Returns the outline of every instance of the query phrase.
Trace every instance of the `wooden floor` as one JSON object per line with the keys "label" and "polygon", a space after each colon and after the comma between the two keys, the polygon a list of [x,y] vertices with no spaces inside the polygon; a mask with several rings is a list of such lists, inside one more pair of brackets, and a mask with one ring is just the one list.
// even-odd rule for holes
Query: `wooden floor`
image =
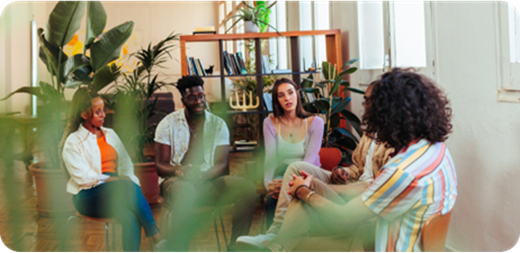
{"label": "wooden floor", "polygon": [[[104,223],[81,219],[72,221],[68,232],[65,246],[61,247],[61,239],[63,238],[67,217],[57,218],[44,218],[39,216],[35,208],[36,199],[33,176],[26,168],[22,162],[16,161],[12,168],[6,168],[0,159],[0,234],[2,242],[10,249],[16,251],[82,251],[106,251]],[[218,251],[216,238],[212,222],[192,240],[189,251],[208,251],[213,252]],[[245,177],[245,169],[243,168],[245,161],[250,159],[246,153],[234,154],[230,167],[230,173]],[[259,234],[262,205],[258,204],[256,209],[252,227],[249,235]],[[115,225],[115,251],[122,251],[121,240],[121,225]],[[231,234],[231,215],[223,215],[227,239]],[[142,232],[141,251],[150,251],[148,241]],[[152,209],[156,222],[160,224],[161,207]],[[220,239],[223,251],[226,251],[224,239],[220,230]]]}

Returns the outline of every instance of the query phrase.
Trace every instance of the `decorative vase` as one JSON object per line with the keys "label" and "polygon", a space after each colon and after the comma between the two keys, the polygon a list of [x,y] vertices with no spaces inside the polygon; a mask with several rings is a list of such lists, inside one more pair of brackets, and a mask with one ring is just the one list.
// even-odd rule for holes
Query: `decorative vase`
{"label": "decorative vase", "polygon": [[72,203],[72,195],[66,192],[66,186],[67,182],[63,171],[60,169],[49,168],[48,163],[38,162],[29,165],[29,169],[33,175],[35,183],[37,202],[36,208],[41,217],[66,217],[75,214],[75,209]]}
{"label": "decorative vase", "polygon": [[245,21],[244,24],[244,29],[246,33],[257,33],[259,32],[259,28],[254,22],[250,21]]}
{"label": "decorative vase", "polygon": [[159,178],[156,171],[155,166],[155,162],[148,162],[144,163],[134,163],[134,173],[138,178],[140,182],[142,192],[147,201],[152,207],[160,205],[162,201],[162,197],[160,195],[160,188],[158,182]]}

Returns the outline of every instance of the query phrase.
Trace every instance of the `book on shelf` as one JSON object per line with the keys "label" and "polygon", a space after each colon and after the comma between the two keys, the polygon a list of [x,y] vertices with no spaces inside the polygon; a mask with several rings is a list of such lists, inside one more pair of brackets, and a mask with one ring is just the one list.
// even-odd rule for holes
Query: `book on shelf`
{"label": "book on shelf", "polygon": [[270,71],[272,72],[270,73],[277,74],[290,74],[292,71],[289,69],[274,69]]}
{"label": "book on shelf", "polygon": [[245,62],[243,56],[241,52],[237,52],[236,54],[237,54],[238,59],[242,75],[243,74],[247,74],[247,70],[245,64]]}
{"label": "book on shelf", "polygon": [[254,146],[235,146],[235,150],[239,151],[254,150],[258,147]]}
{"label": "book on shelf", "polygon": [[264,104],[267,111],[273,111],[272,96],[270,93],[263,93]]}
{"label": "book on shelf", "polygon": [[224,67],[226,71],[227,71],[229,75],[233,75],[233,73],[230,62],[229,55],[227,51],[224,51],[223,53],[224,63]]}
{"label": "book on shelf", "polygon": [[198,58],[194,58],[194,63],[195,65],[199,76],[204,76],[203,73],[202,68],[199,63]]}
{"label": "book on shelf", "polygon": [[249,141],[243,140],[239,140],[241,141],[234,141],[234,145],[237,146],[256,146],[258,145],[257,141],[253,140]]}
{"label": "book on shelf", "polygon": [[187,55],[186,58],[187,74],[190,75],[194,75],[193,68],[191,66],[190,59]]}
{"label": "book on shelf", "polygon": [[262,59],[261,57],[262,63],[262,73],[267,74],[271,72],[269,62],[269,56],[267,55],[262,55]]}
{"label": "book on shelf", "polygon": [[196,66],[195,61],[193,57],[189,57],[190,63],[190,65],[194,73],[194,75],[199,75],[200,77],[199,71],[198,73],[197,64]]}
{"label": "book on shelf", "polygon": [[202,76],[207,76],[207,74],[203,65],[200,59],[200,58],[195,59],[197,60],[197,62],[199,65],[201,69]]}
{"label": "book on shelf", "polygon": [[233,62],[233,67],[235,75],[240,75],[241,73],[241,69],[239,64],[238,61],[236,54],[230,54],[232,62]]}

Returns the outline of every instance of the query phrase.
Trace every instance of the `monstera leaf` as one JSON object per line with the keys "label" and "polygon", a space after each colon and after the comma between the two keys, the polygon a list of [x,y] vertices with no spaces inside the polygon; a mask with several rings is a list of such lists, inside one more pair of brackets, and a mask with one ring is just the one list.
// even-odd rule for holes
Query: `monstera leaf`
{"label": "monstera leaf", "polygon": [[48,21],[46,25],[45,38],[48,42],[54,46],[58,47],[62,47],[68,43],[73,37],[76,32],[80,27],[80,23],[84,14],[86,2],[82,1],[81,2],[59,1],[51,13],[49,17]]}
{"label": "monstera leaf", "polygon": [[132,32],[134,24],[131,20],[122,24],[118,26],[113,28],[106,33],[97,41],[93,43],[90,49],[91,51],[91,65],[94,71],[96,71],[119,57],[121,48],[130,36]]}

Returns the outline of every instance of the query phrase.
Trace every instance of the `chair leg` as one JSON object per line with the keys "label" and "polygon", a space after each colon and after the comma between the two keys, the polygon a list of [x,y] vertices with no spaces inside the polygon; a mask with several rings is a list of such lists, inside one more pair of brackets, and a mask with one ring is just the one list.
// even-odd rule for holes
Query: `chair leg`
{"label": "chair leg", "polygon": [[152,241],[150,237],[148,237],[149,244],[150,248],[150,252],[153,252],[154,251],[153,246],[153,245]]}
{"label": "chair leg", "polygon": [[106,245],[106,251],[109,252],[109,228],[108,230],[109,223],[105,223],[105,229]]}
{"label": "chair leg", "polygon": [[229,249],[229,245],[227,239],[224,225],[222,215],[220,208],[221,207],[217,207],[217,210],[219,214],[220,219],[221,227],[223,234],[224,240],[226,247],[226,249]]}
{"label": "chair leg", "polygon": [[262,234],[265,234],[266,228],[266,212],[265,208],[264,208],[261,215],[261,222],[260,231],[261,229],[260,233]]}
{"label": "chair leg", "polygon": [[221,248],[220,245],[218,229],[215,215],[215,211],[213,211],[212,214],[214,223],[214,227],[217,241],[218,251],[221,252]]}
{"label": "chair leg", "polygon": [[62,238],[61,247],[61,251],[66,251],[64,250],[66,239],[67,239],[69,224],[71,220],[75,218],[79,218],[80,217],[73,215],[75,216],[70,216],[67,220],[65,229],[64,234]]}

